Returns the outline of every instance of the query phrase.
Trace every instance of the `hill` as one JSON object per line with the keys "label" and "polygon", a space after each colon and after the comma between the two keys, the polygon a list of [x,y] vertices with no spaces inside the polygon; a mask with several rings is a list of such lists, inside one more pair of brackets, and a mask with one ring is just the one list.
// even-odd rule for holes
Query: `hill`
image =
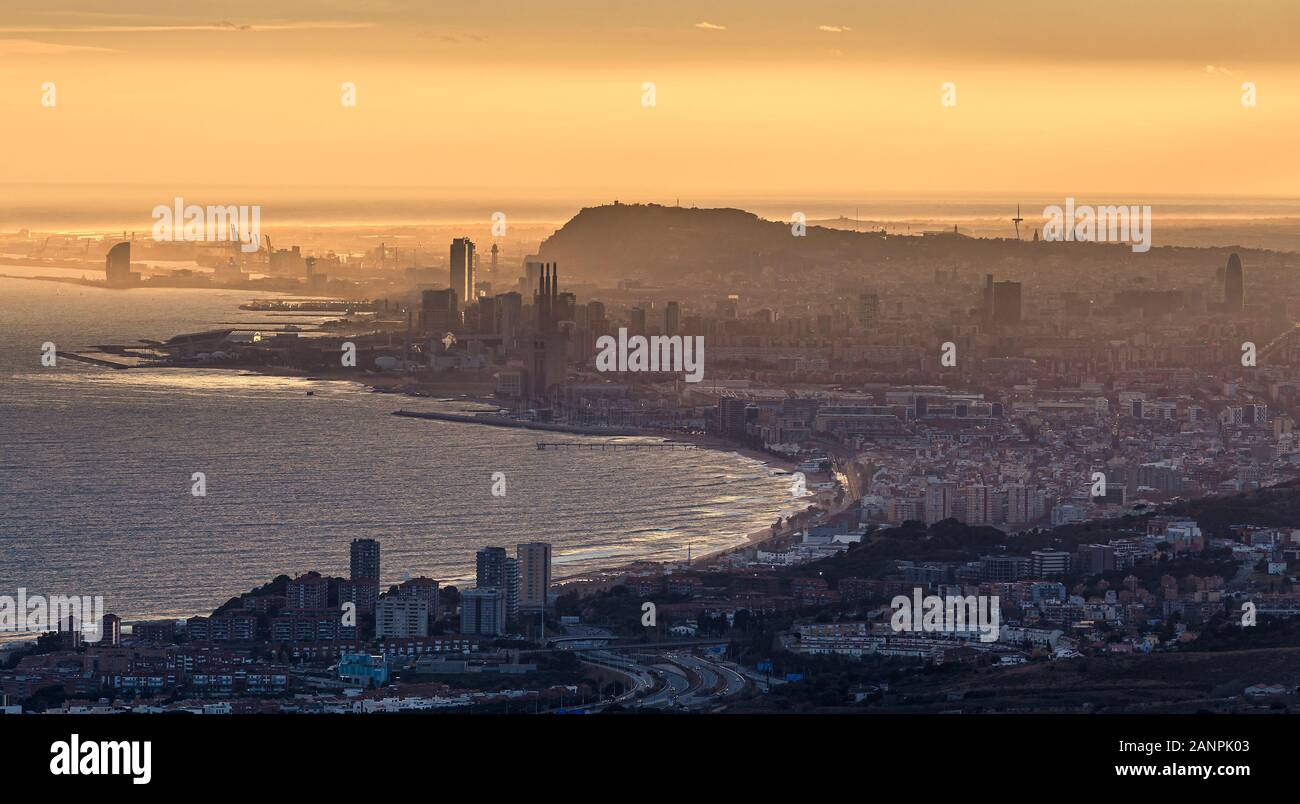
{"label": "hill", "polygon": [[790,222],[766,220],[743,210],[727,208],[709,209],[617,203],[583,209],[540,245],[539,255],[560,264],[564,277],[592,278],[613,276],[646,279],[653,283],[706,274],[752,276],[769,266],[795,273],[816,267],[858,264],[880,268],[883,262],[921,260],[939,266],[955,260],[992,262],[1008,258],[1036,259],[1061,256],[1102,261],[1113,269],[1140,258],[1189,259],[1208,266],[1222,266],[1230,251],[1238,251],[1244,259],[1255,250],[1158,247],[1148,254],[1134,254],[1128,244],[1028,241],[999,238],[975,238],[949,232],[909,235],[862,232],[808,225],[804,236],[794,237]]}

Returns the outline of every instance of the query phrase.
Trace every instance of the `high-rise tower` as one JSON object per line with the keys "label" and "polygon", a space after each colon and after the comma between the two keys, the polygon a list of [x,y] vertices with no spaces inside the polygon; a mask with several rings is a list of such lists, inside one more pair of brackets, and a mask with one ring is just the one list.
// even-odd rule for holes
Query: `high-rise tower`
{"label": "high-rise tower", "polygon": [[374,539],[358,538],[351,541],[350,564],[350,579],[355,585],[358,609],[369,610],[373,607],[379,596],[380,578],[380,543]]}
{"label": "high-rise tower", "polygon": [[1020,324],[1022,316],[1022,286],[1020,282],[1006,281],[994,282],[993,289],[993,301],[992,320],[994,325],[999,327],[1014,326]]}
{"label": "high-rise tower", "polygon": [[456,291],[458,299],[462,301],[467,306],[475,300],[475,245],[469,238],[457,238],[452,241],[450,252],[450,287]]}
{"label": "high-rise tower", "polygon": [[111,285],[127,284],[130,280],[130,273],[131,251],[130,242],[122,242],[113,246],[107,253],[105,266],[107,283]]}
{"label": "high-rise tower", "polygon": [[535,611],[545,609],[547,601],[547,592],[550,587],[552,551],[551,544],[543,542],[530,542],[517,545],[517,564],[520,577],[519,606],[522,610]]}
{"label": "high-rise tower", "polygon": [[1229,313],[1241,313],[1244,309],[1244,277],[1242,264],[1238,254],[1232,253],[1229,257],[1224,277],[1224,289],[1225,311]]}
{"label": "high-rise tower", "polygon": [[423,290],[421,301],[420,324],[421,331],[424,335],[438,338],[460,325],[460,314],[458,302],[458,293],[455,289]]}
{"label": "high-rise tower", "polygon": [[504,597],[507,616],[513,617],[518,613],[520,580],[518,560],[507,555],[505,549],[500,547],[487,547],[479,550],[476,556],[476,588],[492,588],[500,590]]}

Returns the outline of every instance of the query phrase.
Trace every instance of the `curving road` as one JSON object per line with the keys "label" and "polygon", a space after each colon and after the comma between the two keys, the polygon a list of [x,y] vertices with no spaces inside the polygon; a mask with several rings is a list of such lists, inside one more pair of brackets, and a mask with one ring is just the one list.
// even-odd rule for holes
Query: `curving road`
{"label": "curving road", "polygon": [[[760,690],[764,688],[721,660],[680,650],[642,655],[597,649],[584,652],[579,659],[583,662],[615,670],[629,679],[631,688],[615,699],[595,702],[580,708],[592,710],[602,709],[614,703],[634,706],[638,708],[695,710],[720,706],[726,699],[744,692],[752,682]],[[607,638],[609,631],[589,626],[581,630],[578,635],[587,638]]]}
{"label": "curving road", "polygon": [[690,676],[696,680],[684,694],[679,695],[679,704],[688,708],[699,708],[715,706],[721,703],[727,698],[744,691],[747,685],[746,679],[738,673],[715,660],[703,658],[690,653],[669,654],[670,661],[688,671]]}

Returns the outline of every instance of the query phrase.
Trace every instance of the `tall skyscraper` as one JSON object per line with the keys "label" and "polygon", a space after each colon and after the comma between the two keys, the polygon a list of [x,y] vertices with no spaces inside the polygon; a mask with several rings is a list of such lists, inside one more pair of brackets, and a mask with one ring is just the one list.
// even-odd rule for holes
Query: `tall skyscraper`
{"label": "tall skyscraper", "polygon": [[925,523],[929,525],[954,516],[958,494],[958,490],[954,483],[931,484],[926,488],[924,500],[924,513]]}
{"label": "tall skyscraper", "polygon": [[1231,313],[1241,313],[1244,309],[1244,280],[1243,267],[1238,254],[1232,253],[1229,257],[1224,277],[1224,289],[1225,311]]}
{"label": "tall skyscraper", "polygon": [[724,398],[719,401],[717,417],[718,421],[718,430],[725,436],[740,439],[746,436],[749,416],[750,403],[746,399]]}
{"label": "tall skyscraper", "polygon": [[469,238],[457,238],[452,241],[450,252],[450,287],[456,291],[458,299],[463,301],[467,306],[475,300],[475,245]]}
{"label": "tall skyscraper", "polygon": [[105,266],[107,284],[127,284],[131,279],[130,271],[131,253],[130,242],[123,242],[115,245],[107,252]]}
{"label": "tall skyscraper", "polygon": [[549,543],[534,542],[517,544],[517,562],[520,579],[519,606],[521,611],[540,611],[546,607],[547,595],[551,580],[551,566],[552,548]]}
{"label": "tall skyscraper", "polygon": [[498,636],[504,633],[507,614],[504,595],[499,589],[488,587],[480,587],[463,591],[460,597],[460,608],[461,634]]}
{"label": "tall skyscraper", "polygon": [[447,332],[456,328],[460,323],[459,298],[456,290],[454,288],[441,290],[426,290],[422,292],[420,320],[421,331],[427,336],[440,337]]}
{"label": "tall skyscraper", "polygon": [[1002,281],[993,284],[993,324],[1000,327],[1005,326],[1016,326],[1021,323],[1022,315],[1022,286],[1020,282]]}
{"label": "tall skyscraper", "polygon": [[495,335],[499,330],[499,304],[497,296],[486,296],[478,300],[478,331],[481,333]]}
{"label": "tall skyscraper", "polygon": [[577,299],[576,294],[570,292],[558,293],[553,313],[553,317],[558,328],[562,327],[563,322],[567,321],[572,322],[576,320]]}
{"label": "tall skyscraper", "polygon": [[978,484],[962,489],[965,506],[965,523],[973,525],[986,525],[996,521],[993,511],[991,489],[984,485]]}
{"label": "tall skyscraper", "polygon": [[484,587],[498,585],[502,576],[504,561],[507,556],[503,547],[484,547],[476,552],[476,586]]}
{"label": "tall skyscraper", "polygon": [[116,615],[112,613],[108,613],[103,616],[101,624],[102,634],[99,644],[100,647],[116,647],[120,645],[121,631],[121,619]]}
{"label": "tall skyscraper", "polygon": [[504,582],[501,588],[504,596],[507,617],[513,619],[518,617],[519,608],[520,574],[518,560],[512,556],[505,559]]}
{"label": "tall skyscraper", "polygon": [[351,541],[350,558],[350,578],[354,580],[363,578],[378,581],[380,576],[380,545],[377,540],[365,538],[358,538]]}
{"label": "tall skyscraper", "polygon": [[478,551],[476,558],[476,587],[497,589],[501,591],[506,609],[506,616],[513,617],[518,614],[520,580],[518,560],[508,556],[504,548],[498,547],[487,547]]}
{"label": "tall skyscraper", "polygon": [[1010,525],[1024,525],[1030,521],[1031,489],[1022,484],[1011,484],[1006,487],[1006,523]]}
{"label": "tall skyscraper", "polygon": [[374,607],[379,595],[380,581],[380,546],[377,540],[359,537],[351,542],[350,553],[350,573],[349,580],[355,584],[357,609],[368,610]]}
{"label": "tall skyscraper", "polygon": [[523,325],[523,298],[520,293],[512,292],[497,295],[498,332],[502,337],[503,346],[508,350],[513,349]]}
{"label": "tall skyscraper", "polygon": [[994,307],[994,280],[992,274],[986,274],[984,285],[982,291],[982,297],[980,310],[982,321],[982,325],[984,329],[991,329],[993,325]]}

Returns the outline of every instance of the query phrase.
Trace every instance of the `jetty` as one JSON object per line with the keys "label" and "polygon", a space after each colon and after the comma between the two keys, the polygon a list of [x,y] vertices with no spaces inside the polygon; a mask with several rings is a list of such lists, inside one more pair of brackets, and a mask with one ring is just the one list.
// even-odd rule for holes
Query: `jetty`
{"label": "jetty", "polygon": [[81,362],[93,365],[119,370],[131,369],[130,365],[124,364],[63,351],[55,351],[57,357]]}
{"label": "jetty", "polygon": [[629,428],[625,429],[596,426],[584,426],[553,422],[543,422],[520,419],[488,413],[477,415],[424,411],[397,410],[391,414],[395,416],[480,425],[581,435],[608,436],[632,436],[643,435],[639,430]]}
{"label": "jetty", "polygon": [[649,449],[672,450],[684,450],[697,449],[697,445],[680,442],[650,442],[646,443],[605,441],[601,442],[549,442],[539,441],[536,445],[538,450],[553,449],[608,450],[634,450]]}

